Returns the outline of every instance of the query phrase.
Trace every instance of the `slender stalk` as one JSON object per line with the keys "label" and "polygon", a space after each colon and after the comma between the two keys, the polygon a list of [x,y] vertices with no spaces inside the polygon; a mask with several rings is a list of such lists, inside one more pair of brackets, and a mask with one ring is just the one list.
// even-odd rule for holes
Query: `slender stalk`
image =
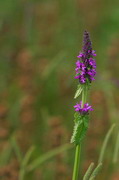
{"label": "slender stalk", "polygon": [[107,146],[108,143],[111,135],[115,126],[115,124],[113,124],[107,133],[104,140],[101,151],[99,158],[98,163],[102,163],[104,158],[105,153]]}
{"label": "slender stalk", "polygon": [[94,163],[92,162],[88,168],[83,178],[83,180],[89,180],[90,177],[94,167]]}
{"label": "slender stalk", "polygon": [[[81,146],[81,142],[80,144],[76,145],[75,157],[74,166],[72,180],[78,180],[79,167],[80,161]],[[82,94],[82,106],[83,108],[85,101],[86,103],[87,92],[87,88],[86,85],[83,89]]]}
{"label": "slender stalk", "polygon": [[32,154],[34,150],[34,146],[30,147],[30,148],[26,154],[23,160],[22,161],[22,162],[19,174],[19,180],[24,180],[25,178],[25,174],[28,162],[31,157]]}
{"label": "slender stalk", "polygon": [[80,160],[80,154],[81,148],[80,150],[81,146],[82,145],[77,145],[76,148],[75,154],[75,158],[74,167],[72,180],[77,180],[78,178],[78,173]]}

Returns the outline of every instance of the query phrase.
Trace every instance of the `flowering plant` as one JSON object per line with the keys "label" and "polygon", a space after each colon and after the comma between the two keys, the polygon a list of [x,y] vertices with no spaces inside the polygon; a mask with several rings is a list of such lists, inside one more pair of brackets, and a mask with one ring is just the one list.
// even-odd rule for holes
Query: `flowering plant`
{"label": "flowering plant", "polygon": [[80,52],[78,56],[77,55],[78,59],[76,62],[76,66],[75,70],[76,72],[75,79],[79,79],[79,83],[74,98],[77,98],[82,92],[82,101],[81,101],[74,106],[75,110],[74,118],[74,129],[73,134],[71,139],[71,143],[73,143],[76,145],[76,149],[74,167],[73,176],[72,180],[77,180],[78,178],[78,171],[80,154],[81,142],[83,138],[84,138],[88,128],[89,120],[89,112],[94,110],[92,108],[87,101],[86,103],[88,89],[89,89],[91,82],[95,80],[96,70],[96,62],[94,58],[96,55],[94,50],[92,50],[92,45],[89,34],[87,31],[84,31],[84,36],[82,52]]}

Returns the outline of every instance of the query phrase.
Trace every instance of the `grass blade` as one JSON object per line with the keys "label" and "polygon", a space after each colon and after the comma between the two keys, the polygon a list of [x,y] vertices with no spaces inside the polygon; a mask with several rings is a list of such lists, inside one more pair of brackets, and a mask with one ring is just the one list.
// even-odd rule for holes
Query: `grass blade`
{"label": "grass blade", "polygon": [[11,137],[10,141],[11,139],[11,144],[15,153],[17,157],[19,162],[21,163],[22,161],[22,154],[20,150],[19,145],[17,143],[15,136]]}
{"label": "grass blade", "polygon": [[28,166],[27,170],[29,171],[32,171],[37,168],[43,163],[49,159],[55,156],[60,153],[69,149],[72,147],[71,144],[66,144],[61,146],[57,148],[55,148],[55,149],[50,151],[50,152],[45,153],[44,155],[39,155],[41,156],[37,158]]}
{"label": "grass blade", "polygon": [[31,147],[26,154],[22,162],[20,171],[19,176],[19,180],[23,180],[25,175],[26,170],[28,162],[34,150],[34,147]]}
{"label": "grass blade", "polygon": [[100,171],[102,167],[102,163],[99,163],[95,169],[94,170],[92,174],[91,175],[90,179],[88,180],[94,180],[97,175]]}
{"label": "grass blade", "polygon": [[113,124],[107,133],[104,140],[101,151],[99,158],[98,163],[102,163],[104,158],[104,156],[108,142],[112,133],[115,126],[115,124]]}
{"label": "grass blade", "polygon": [[89,178],[92,172],[94,167],[94,163],[92,162],[88,168],[83,178],[83,180],[89,180]]}

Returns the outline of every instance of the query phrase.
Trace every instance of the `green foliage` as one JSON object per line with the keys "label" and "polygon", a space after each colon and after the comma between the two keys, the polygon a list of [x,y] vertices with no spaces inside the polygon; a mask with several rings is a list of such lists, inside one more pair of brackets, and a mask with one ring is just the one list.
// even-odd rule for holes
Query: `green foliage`
{"label": "green foliage", "polygon": [[98,162],[101,163],[103,162],[105,155],[104,157],[105,154],[105,150],[106,152],[107,145],[111,136],[115,126],[115,124],[113,124],[107,133],[104,140],[101,150]]}
{"label": "green foliage", "polygon": [[63,145],[54,149],[55,150],[52,150],[42,155],[41,155],[31,162],[29,166],[28,164],[27,171],[32,171],[38,168],[39,168],[40,165],[51,158],[62,152],[70,149],[71,148],[73,147],[69,144],[64,144],[66,145]]}
{"label": "green foliage", "polygon": [[14,151],[19,162],[20,164],[22,162],[23,156],[22,154],[19,146],[14,135],[11,137],[11,144],[13,151]]}
{"label": "green foliage", "polygon": [[80,114],[76,112],[74,117],[75,117],[74,121],[75,123],[72,137],[71,138],[71,143],[74,143],[76,145],[80,144],[80,143],[85,136],[88,128],[89,120],[89,115],[80,115]]}
{"label": "green foliage", "polygon": [[83,178],[83,180],[89,180],[89,179],[94,167],[94,163],[92,162],[88,168]]}
{"label": "green foliage", "polygon": [[83,90],[83,87],[80,83],[77,88],[77,90],[74,97],[75,99],[80,95]]}
{"label": "green foliage", "polygon": [[24,180],[25,175],[27,167],[27,165],[30,159],[32,154],[33,154],[34,148],[33,146],[31,147],[30,148],[25,155],[25,156],[22,160],[19,174],[19,180]]}
{"label": "green foliage", "polygon": [[94,180],[97,175],[100,171],[102,167],[102,163],[99,163],[95,169],[94,170],[92,174],[91,175],[90,179],[88,180]]}

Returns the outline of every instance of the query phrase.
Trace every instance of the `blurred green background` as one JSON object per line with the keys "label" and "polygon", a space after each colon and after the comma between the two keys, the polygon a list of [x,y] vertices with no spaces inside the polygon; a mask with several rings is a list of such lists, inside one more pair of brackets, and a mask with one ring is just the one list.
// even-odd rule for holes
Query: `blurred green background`
{"label": "blurred green background", "polygon": [[[80,179],[81,179],[91,161],[97,162],[104,138],[112,123],[116,123],[115,131],[112,136],[106,152],[103,169],[96,179],[103,180],[119,180],[119,160],[114,165],[112,161],[114,147],[116,142],[116,138],[119,127],[119,33],[119,4],[118,0],[42,0],[1,0],[0,3],[0,179],[7,180],[71,180],[74,157],[74,148],[67,147],[66,143],[69,143],[73,128],[73,116],[74,112],[73,105],[77,102],[73,98],[77,86],[77,82],[74,78],[75,73],[74,71],[76,58],[82,46],[82,36],[85,29],[90,32],[91,37],[93,44],[93,49],[96,50],[97,72],[96,81],[92,83],[91,90],[89,96],[89,100],[92,105],[94,110],[91,114],[90,123],[88,134],[83,143],[80,170]],[[38,159],[38,166],[29,172],[26,165],[32,164],[35,159]],[[54,152],[54,149],[59,147],[63,148],[60,153]],[[46,158],[51,155],[51,159]]]}

